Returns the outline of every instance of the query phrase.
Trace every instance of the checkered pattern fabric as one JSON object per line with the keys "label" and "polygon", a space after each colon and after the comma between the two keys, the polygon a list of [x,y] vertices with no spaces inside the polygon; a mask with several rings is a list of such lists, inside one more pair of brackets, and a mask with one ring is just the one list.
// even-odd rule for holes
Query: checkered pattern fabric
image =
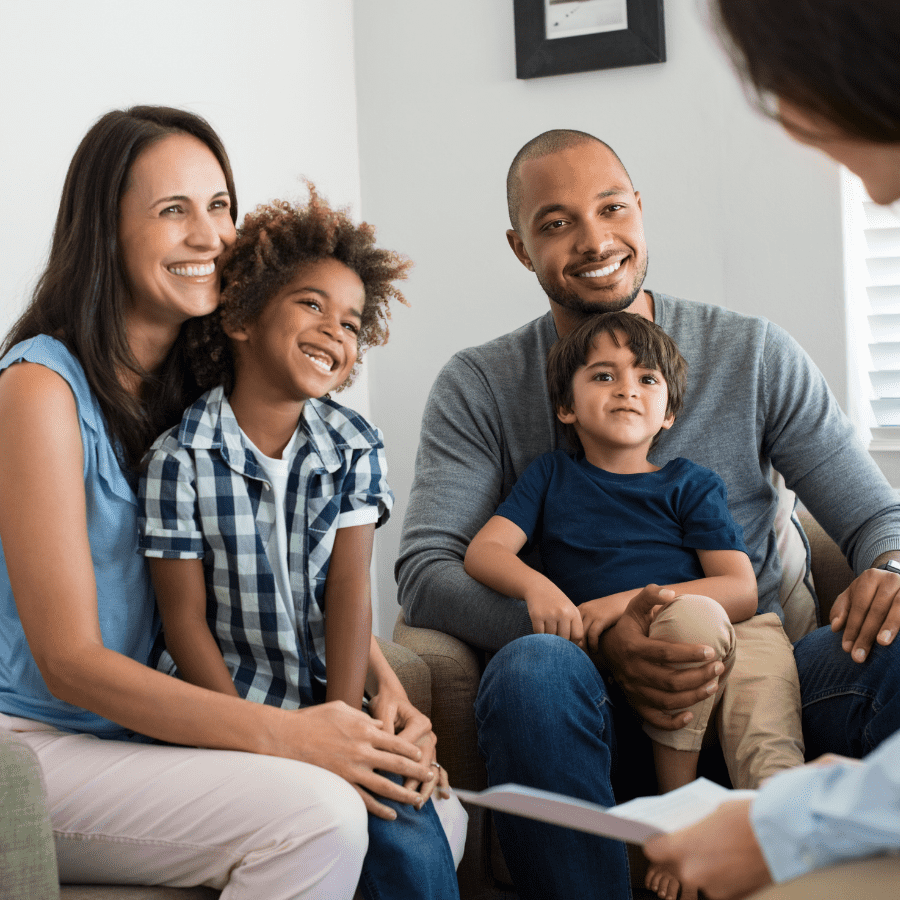
{"label": "checkered pattern fabric", "polygon": [[358,414],[327,399],[307,401],[300,421],[306,440],[300,443],[288,477],[286,506],[290,584],[298,624],[296,633],[279,596],[265,546],[275,522],[273,491],[246,442],[221,387],[206,393],[185,412],[181,424],[158,438],[149,452],[148,463],[140,483],[139,552],[154,558],[203,558],[207,589],[207,619],[240,694],[248,699],[292,709],[324,700],[325,670],[324,588],[339,515],[366,506],[377,506],[380,525],[387,519],[394,498],[385,480],[386,465],[381,433]]}

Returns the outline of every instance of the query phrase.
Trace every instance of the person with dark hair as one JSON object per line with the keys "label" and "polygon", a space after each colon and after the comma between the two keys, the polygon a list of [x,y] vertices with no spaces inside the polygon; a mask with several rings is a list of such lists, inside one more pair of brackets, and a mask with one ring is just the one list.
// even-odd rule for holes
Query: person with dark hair
{"label": "person with dark hair", "polygon": [[[222,170],[223,189],[214,201],[228,238],[237,220],[237,202],[230,163],[220,138],[204,119],[186,111],[167,107],[139,106],[110,112],[99,119],[81,142],[69,166],[58,211],[48,263],[36,287],[31,303],[5,338],[0,354],[5,354],[15,345],[40,335],[49,335],[61,342],[78,361],[103,414],[123,464],[133,469],[158,433],[178,418],[197,393],[189,370],[186,366],[180,337],[161,348],[132,346],[128,332],[127,303],[132,291],[130,263],[110,248],[135,256],[144,250],[144,236],[135,232],[133,241],[119,231],[124,222],[120,206],[135,197],[132,168],[142,152],[168,135],[186,135],[204,144]],[[192,315],[206,313],[218,296],[217,275],[189,278],[169,272],[168,279],[186,283],[197,297]],[[152,367],[145,365],[140,351],[153,353]],[[173,209],[167,216],[185,215]]]}
{"label": "person with dark hair", "polygon": [[[218,311],[189,325],[197,334],[187,350],[201,386],[209,388],[151,448],[140,484],[139,551],[148,557],[168,651],[181,677],[199,687],[290,710],[336,700],[361,710],[367,674],[372,682],[368,710],[380,726],[423,748],[434,779],[406,783],[421,793],[414,810],[403,802],[376,799],[377,788],[356,786],[369,811],[369,845],[359,886],[363,897],[458,898],[455,866],[463,852],[466,812],[449,792],[446,773],[435,760],[435,738],[428,721],[411,703],[372,636],[369,572],[375,528],[387,520],[392,505],[381,433],[358,414],[327,397],[350,383],[365,349],[386,342],[389,298],[405,301],[393,282],[406,276],[409,262],[375,245],[372,226],[353,223],[346,212],[332,210],[310,184],[310,202],[303,207],[276,201],[247,216],[222,263],[222,300]],[[435,805],[443,810],[456,845],[451,852]]]}
{"label": "person with dark hair", "polygon": [[[518,184],[518,205],[506,235],[517,260],[536,275],[550,302],[548,314],[486,344],[458,352],[438,375],[427,403],[396,571],[407,624],[440,630],[495,653],[484,671],[476,706],[479,745],[488,763],[489,783],[516,782],[607,805],[653,791],[648,742],[630,724],[631,713],[665,731],[684,727],[687,709],[717,690],[722,668],[708,645],[654,641],[637,615],[623,614],[599,638],[606,679],[579,646],[556,635],[535,634],[526,604],[474,581],[463,569],[467,546],[536,457],[558,448],[563,438],[541,366],[553,345],[593,313],[626,309],[654,322],[673,338],[689,365],[683,410],[647,456],[657,467],[681,456],[716,472],[726,484],[729,510],[740,527],[758,583],[758,612],[777,615],[792,641],[801,690],[803,737],[807,759],[828,752],[864,756],[900,728],[900,643],[900,576],[889,569],[900,556],[900,503],[807,354],[781,329],[767,320],[645,289],[647,261],[640,196],[617,157],[602,142],[581,132],[558,130],[527,143],[509,180]],[[630,892],[625,846],[572,830],[517,818],[500,838],[504,856],[521,898],[626,898]],[[858,574],[850,589],[837,600],[831,627],[817,627],[814,598],[805,587],[806,550],[781,487],[786,483],[843,550]],[[739,652],[729,679],[773,678],[749,653]],[[659,599],[646,589],[631,601],[633,612],[654,606]]]}
{"label": "person with dark hair", "polygon": [[177,423],[199,391],[187,362],[184,323],[217,309],[222,254],[234,242],[237,207],[229,161],[217,135],[204,119],[180,109],[141,106],[105,114],[86,133],[68,169],[48,262],[30,305],[5,341],[0,376],[0,728],[14,733],[38,755],[46,785],[61,881],[211,886],[228,898],[242,896],[275,898],[354,897],[368,843],[366,809],[356,787],[367,787],[401,803],[417,804],[421,793],[383,777],[383,771],[419,783],[433,780],[422,746],[379,727],[365,713],[335,702],[292,712],[202,689],[147,666],[160,625],[146,562],[137,553],[137,466],[157,433]]}
{"label": "person with dark hair", "polygon": [[894,0],[712,0],[713,17],[738,72],[752,93],[759,108],[777,120],[792,137],[829,155],[860,177],[873,201],[886,205],[900,200],[900,12]]}
{"label": "person with dark hair", "polygon": [[[764,111],[775,118],[793,138],[822,151],[858,175],[874,201],[900,212],[900,7],[892,0],[713,0],[714,19],[738,71]],[[900,737],[898,733],[859,763],[833,757],[772,779],[753,801],[732,801],[691,828],[655,840],[646,848],[649,856],[716,900],[742,897],[772,882],[797,881],[797,895],[825,897],[896,897],[898,869],[861,870],[860,864],[831,868],[837,863],[900,850]],[[845,601],[831,627],[847,630],[865,616],[866,595],[857,589]],[[895,589],[886,585],[871,599],[873,608],[896,606]],[[770,898],[792,896],[792,884],[779,885],[766,893]],[[897,624],[889,613],[880,634],[895,635]],[[896,706],[896,688],[886,696]]]}
{"label": "person with dark hair", "polygon": [[[626,311],[591,316],[552,346],[547,363],[549,397],[575,454],[560,449],[539,456],[525,471],[495,514],[473,538],[465,555],[465,572],[490,588],[526,603],[535,634],[556,634],[597,655],[601,634],[621,617],[650,578],[663,584],[658,605],[642,611],[642,626],[653,640],[709,646],[723,666],[717,691],[687,710],[688,725],[673,732],[644,721],[640,725],[651,740],[658,787],[664,793],[694,781],[705,732],[714,713],[726,761],[734,786],[752,789],[777,772],[803,764],[799,687],[791,646],[775,613],[756,615],[757,586],[741,533],[728,510],[726,486],[715,473],[684,458],[673,458],[660,468],[646,458],[662,433],[670,429],[681,409],[688,367],[673,340],[651,321]],[[754,679],[747,686],[729,677],[739,645],[755,648],[755,657],[768,673],[783,672],[784,678]],[[680,886],[667,870],[651,866],[645,881],[660,897],[675,900]],[[537,572],[517,556],[524,546],[538,544],[543,571]],[[731,695],[746,690],[749,715],[732,719]],[[503,833],[507,817],[497,816],[498,829]],[[685,887],[681,900],[697,896]]]}

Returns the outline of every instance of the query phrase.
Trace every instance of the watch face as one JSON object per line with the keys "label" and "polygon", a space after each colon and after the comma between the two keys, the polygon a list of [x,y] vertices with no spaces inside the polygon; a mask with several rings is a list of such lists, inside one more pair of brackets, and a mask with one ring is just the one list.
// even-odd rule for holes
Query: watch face
{"label": "watch face", "polygon": [[900,574],[900,562],[889,560],[884,563],[877,568],[895,573]]}

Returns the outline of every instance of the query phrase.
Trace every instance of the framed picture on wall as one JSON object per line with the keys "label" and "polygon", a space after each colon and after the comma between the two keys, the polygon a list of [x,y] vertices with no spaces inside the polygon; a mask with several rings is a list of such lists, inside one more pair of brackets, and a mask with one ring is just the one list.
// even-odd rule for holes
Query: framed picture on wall
{"label": "framed picture on wall", "polygon": [[517,78],[523,79],[609,68],[665,62],[665,48],[663,0],[514,0]]}

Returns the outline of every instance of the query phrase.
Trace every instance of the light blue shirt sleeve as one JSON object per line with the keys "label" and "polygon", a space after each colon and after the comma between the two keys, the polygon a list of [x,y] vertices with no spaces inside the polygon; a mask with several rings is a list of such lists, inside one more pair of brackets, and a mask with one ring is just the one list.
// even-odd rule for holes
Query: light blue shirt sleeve
{"label": "light blue shirt sleeve", "polygon": [[806,766],[779,773],[760,790],[751,807],[751,823],[773,879],[782,882],[814,870],[847,860],[888,852],[900,853],[900,736],[899,732],[882,744],[861,763],[843,762],[826,766]]}

